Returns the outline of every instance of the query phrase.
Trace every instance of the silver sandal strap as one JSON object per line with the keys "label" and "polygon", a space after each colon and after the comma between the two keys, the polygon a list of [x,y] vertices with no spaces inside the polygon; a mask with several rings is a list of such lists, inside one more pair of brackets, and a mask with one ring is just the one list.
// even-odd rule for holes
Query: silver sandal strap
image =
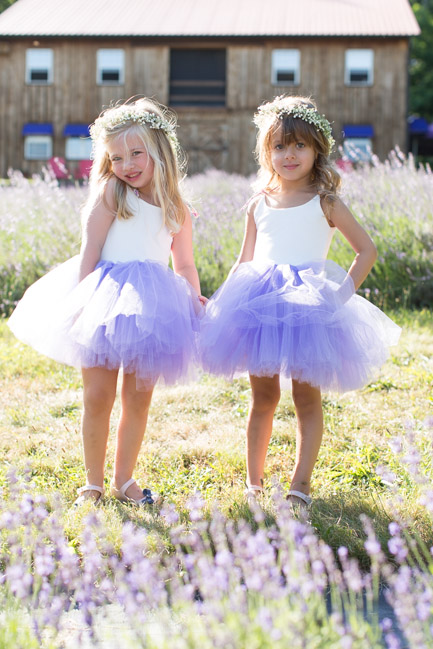
{"label": "silver sandal strap", "polygon": [[302,492],[295,490],[289,490],[287,494],[287,496],[294,496],[299,498],[308,506],[310,506],[312,502],[312,498],[308,495]]}
{"label": "silver sandal strap", "polygon": [[84,486],[77,489],[77,493],[80,495],[85,492],[90,491],[96,491],[100,493],[102,496],[104,491],[102,487],[95,485],[94,485],[89,484]]}

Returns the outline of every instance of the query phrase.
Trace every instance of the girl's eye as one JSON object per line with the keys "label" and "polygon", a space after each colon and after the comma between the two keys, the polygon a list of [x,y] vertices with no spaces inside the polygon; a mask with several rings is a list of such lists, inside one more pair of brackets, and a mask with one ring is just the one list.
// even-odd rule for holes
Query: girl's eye
{"label": "girl's eye", "polygon": [[112,163],[113,162],[116,162],[120,160],[120,157],[119,156],[115,156],[111,158]]}
{"label": "girl's eye", "polygon": [[281,150],[283,149],[283,145],[281,144],[276,144],[275,147],[276,150]]}
{"label": "girl's eye", "polygon": [[142,152],[138,150],[137,151],[133,151],[132,155],[135,156],[140,155]]}
{"label": "girl's eye", "polygon": [[305,146],[306,145],[302,142],[297,142],[297,148],[304,148]]}

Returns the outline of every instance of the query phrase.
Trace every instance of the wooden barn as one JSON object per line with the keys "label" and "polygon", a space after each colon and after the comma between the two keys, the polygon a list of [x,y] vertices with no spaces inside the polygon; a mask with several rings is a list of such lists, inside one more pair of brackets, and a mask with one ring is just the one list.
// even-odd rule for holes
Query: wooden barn
{"label": "wooden barn", "polygon": [[[9,168],[20,169],[27,174],[37,172],[51,159],[59,157],[76,177],[85,175],[89,165],[88,125],[96,118],[102,107],[137,94],[151,96],[175,109],[179,119],[179,137],[188,154],[190,174],[212,167],[245,174],[255,171],[253,112],[260,103],[282,93],[312,95],[333,125],[335,139],[352,155],[369,155],[371,150],[382,158],[396,145],[406,150],[409,39],[420,32],[408,0],[250,0],[42,0],[19,0],[0,15],[0,178],[5,176]],[[59,176],[63,174],[61,165],[56,167]]]}

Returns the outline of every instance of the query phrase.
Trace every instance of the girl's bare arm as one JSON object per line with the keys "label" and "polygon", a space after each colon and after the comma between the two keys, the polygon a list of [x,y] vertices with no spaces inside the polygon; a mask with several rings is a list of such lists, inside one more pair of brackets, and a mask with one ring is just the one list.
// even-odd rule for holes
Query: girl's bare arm
{"label": "girl's bare arm", "polygon": [[104,189],[104,192],[96,197],[87,214],[84,219],[83,225],[82,240],[80,255],[80,259],[79,282],[93,271],[100,258],[102,249],[106,239],[108,231],[115,217],[115,212],[113,196],[113,184],[109,181]]}
{"label": "girl's bare arm", "polygon": [[192,222],[189,210],[185,206],[185,220],[180,231],[174,235],[172,246],[172,256],[173,268],[176,273],[184,277],[193,287],[200,296],[200,284],[197,270],[194,262],[192,240]]}
{"label": "girl's bare arm", "polygon": [[338,198],[332,209],[331,217],[332,222],[338,229],[346,239],[355,253],[355,258],[348,272],[352,279],[356,290],[357,290],[368,275],[377,257],[377,251],[373,242],[370,237],[364,229],[358,222],[344,203]]}
{"label": "girl's bare arm", "polygon": [[254,212],[256,204],[256,201],[251,201],[247,209],[245,221],[245,227],[244,236],[239,256],[234,265],[230,271],[229,276],[234,273],[241,263],[247,262],[253,259],[257,233],[256,225],[254,219]]}

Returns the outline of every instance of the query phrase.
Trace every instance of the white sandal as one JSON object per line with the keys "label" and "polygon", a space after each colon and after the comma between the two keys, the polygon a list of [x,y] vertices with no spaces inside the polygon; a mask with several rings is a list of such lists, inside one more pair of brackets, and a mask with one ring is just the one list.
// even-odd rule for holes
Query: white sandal
{"label": "white sandal", "polygon": [[[104,488],[97,485],[86,484],[86,485],[82,487],[77,490],[78,498],[74,502],[74,507],[80,506],[88,501],[93,501],[94,505],[99,504],[104,494]],[[99,493],[99,496],[94,499],[90,498],[85,498],[83,494],[91,491],[95,491]]]}
{"label": "white sandal", "polygon": [[133,503],[137,505],[155,505],[160,499],[159,494],[154,493],[149,489],[143,489],[142,492],[143,496],[137,500],[126,495],[126,492],[129,487],[136,482],[134,478],[131,478],[118,489],[115,487],[114,480],[111,481],[111,494],[118,500],[122,502],[126,502]]}
{"label": "white sandal", "polygon": [[286,496],[286,500],[289,500],[290,496],[293,496],[298,498],[302,501],[304,502],[299,505],[303,506],[303,503],[309,508],[314,500],[308,495],[302,492],[295,490],[289,490]]}
{"label": "white sandal", "polygon": [[249,484],[246,481],[245,485],[245,489],[244,494],[246,498],[247,502],[251,502],[251,500],[256,500],[258,495],[264,493],[263,483],[261,486],[257,485]]}

